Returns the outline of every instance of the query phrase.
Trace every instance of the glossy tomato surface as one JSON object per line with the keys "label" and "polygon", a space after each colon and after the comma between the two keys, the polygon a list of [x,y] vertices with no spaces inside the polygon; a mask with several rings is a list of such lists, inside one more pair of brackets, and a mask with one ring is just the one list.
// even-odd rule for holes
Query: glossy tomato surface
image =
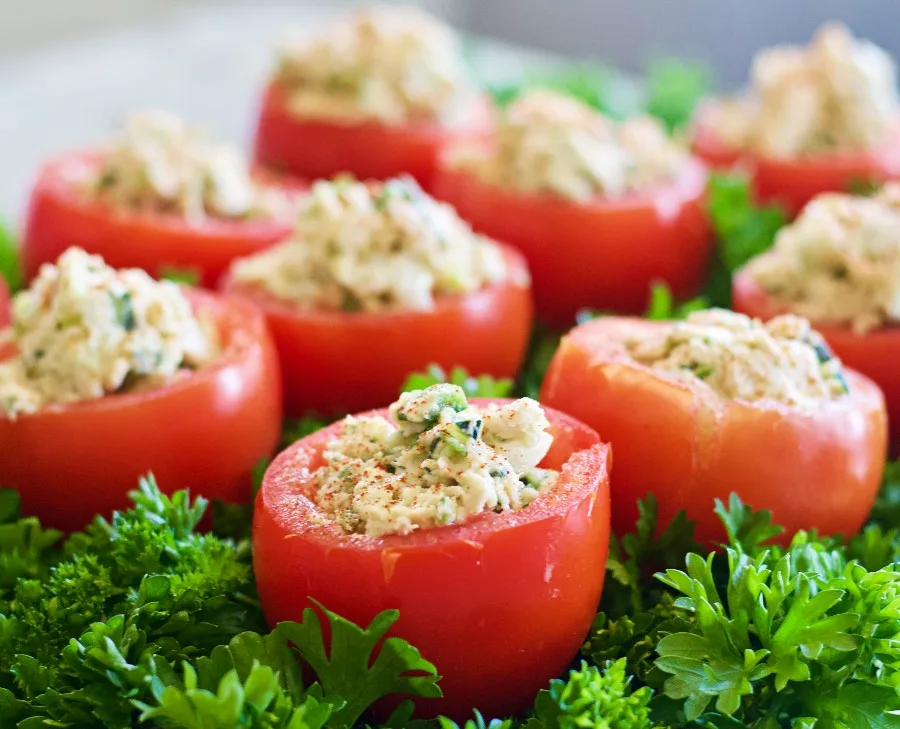
{"label": "glossy tomato surface", "polygon": [[900,179],[900,128],[893,136],[889,143],[880,148],[866,152],[839,153],[784,159],[762,157],[756,154],[729,149],[717,137],[714,131],[701,123],[697,125],[693,145],[693,152],[712,167],[729,167],[736,163],[749,172],[752,177],[757,198],[762,202],[776,202],[782,205],[791,216],[796,215],[811,199],[824,192],[850,192],[854,184]]}
{"label": "glossy tomato surface", "polygon": [[313,501],[315,469],[323,464],[322,450],[343,426],[340,422],[293,445],[273,462],[266,474],[256,504],[253,528],[254,565],[262,604],[269,624],[300,619],[310,597],[349,620],[365,625],[383,609],[399,609],[399,619],[391,633],[410,641],[439,670],[444,699],[417,700],[421,715],[445,713],[461,721],[476,707],[487,716],[505,716],[530,706],[536,692],[561,673],[577,653],[594,618],[602,586],[609,542],[609,450],[588,427],[560,413],[547,409],[555,441],[542,465],[563,470],[556,486],[522,511],[480,514],[462,524],[376,538],[346,535],[332,520],[322,519]]}
{"label": "glossy tomato surface", "polygon": [[524,254],[532,272],[537,318],[559,328],[573,325],[577,310],[587,307],[636,314],[646,309],[652,282],[666,281],[677,298],[695,293],[702,284],[712,248],[712,238],[703,208],[706,180],[705,168],[692,160],[673,184],[643,194],[582,204],[545,195],[527,194],[486,183],[471,173],[442,164],[435,180],[435,196],[452,204],[478,231],[516,247]]}
{"label": "glossy tomato surface", "polygon": [[542,386],[542,402],[581,419],[610,443],[616,455],[612,497],[613,531],[621,534],[632,530],[638,514],[636,501],[654,493],[659,505],[660,524],[665,527],[682,507],[697,524],[697,538],[704,542],[724,541],[725,533],[712,511],[715,498],[726,502],[733,491],[754,508],[772,510],[774,522],[787,528],[786,539],[798,529],[816,529],[825,534],[853,534],[864,524],[879,488],[886,452],[886,418],[883,394],[871,380],[851,370],[846,372],[851,394],[808,411],[772,404],[754,404],[717,398],[707,386],[674,382],[637,363],[626,353],[625,338],[651,333],[666,323],[623,318],[604,318],[576,327],[562,342]]}
{"label": "glossy tomato surface", "polygon": [[307,179],[330,178],[341,173],[351,173],[360,179],[385,179],[405,173],[411,175],[426,189],[430,189],[438,154],[447,143],[463,133],[479,133],[486,128],[490,117],[490,107],[486,102],[473,109],[471,122],[465,130],[453,131],[429,122],[389,125],[377,122],[339,123],[334,121],[297,118],[285,108],[285,91],[276,84],[271,84],[263,94],[254,146],[255,163]]}
{"label": "glossy tomato surface", "polygon": [[216,361],[161,388],[49,408],[12,420],[0,415],[0,484],[20,490],[23,513],[39,516],[44,525],[70,531],[81,529],[98,513],[108,517],[114,509],[129,507],[127,492],[136,488],[139,477],[153,471],[161,489],[168,493],[190,487],[192,494],[244,503],[251,497],[251,472],[261,459],[270,455],[278,442],[281,426],[281,394],[277,356],[261,315],[252,306],[198,291],[188,292],[196,311],[214,322],[222,338],[223,351]]}
{"label": "glossy tomato surface", "polygon": [[470,372],[505,377],[516,376],[530,333],[532,310],[526,265],[522,257],[510,249],[503,250],[510,274],[507,280],[470,294],[437,298],[435,308],[429,311],[370,312],[306,311],[275,299],[259,290],[246,289],[225,277],[224,290],[250,299],[265,311],[281,360],[287,414],[300,415],[310,410],[328,415],[380,407],[394,401],[407,376],[434,363],[446,369],[461,365]]}
{"label": "glossy tomato surface", "polygon": [[[172,270],[195,273],[198,285],[214,288],[233,258],[249,255],[282,240],[291,233],[293,220],[289,214],[285,219],[239,221],[209,218],[193,225],[179,216],[120,210],[103,203],[87,199],[78,188],[78,183],[97,163],[97,153],[79,152],[60,157],[47,163],[41,171],[31,196],[22,250],[25,273],[28,280],[35,276],[41,264],[54,261],[69,247],[76,246],[103,257],[107,264],[116,268],[137,267],[158,278]],[[302,187],[299,183],[291,183],[291,189],[299,194]]]}
{"label": "glossy tomato surface", "polygon": [[0,329],[7,326],[10,321],[10,312],[11,300],[9,290],[4,279],[0,275]]}
{"label": "glossy tomato surface", "polygon": [[[877,383],[884,393],[891,435],[891,449],[893,454],[900,453],[900,354],[900,326],[888,326],[863,334],[857,334],[847,327],[834,324],[813,322],[815,327],[823,336],[834,353],[848,366],[864,374]],[[736,274],[733,283],[733,308],[742,313],[765,320],[788,311],[787,307],[779,302],[766,291],[744,270]]]}

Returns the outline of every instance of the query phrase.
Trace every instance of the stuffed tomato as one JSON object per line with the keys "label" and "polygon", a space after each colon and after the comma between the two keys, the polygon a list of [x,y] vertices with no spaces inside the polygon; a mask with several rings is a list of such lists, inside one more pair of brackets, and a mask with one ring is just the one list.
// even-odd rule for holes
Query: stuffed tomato
{"label": "stuffed tomato", "polygon": [[463,132],[472,133],[487,127],[491,106],[477,90],[469,74],[455,33],[436,19],[414,9],[385,7],[358,8],[319,34],[290,43],[282,51],[278,70],[264,92],[255,141],[255,162],[307,179],[325,178],[348,172],[362,179],[383,179],[408,173],[426,187],[430,186],[438,153],[448,140]]}
{"label": "stuffed tomato", "polygon": [[24,512],[38,516],[45,525],[70,531],[83,528],[98,513],[105,515],[129,505],[128,492],[136,487],[139,477],[152,472],[166,493],[189,487],[195,494],[239,503],[250,500],[252,469],[276,447],[281,429],[281,396],[277,357],[263,318],[253,307],[167,282],[155,282],[138,269],[116,271],[80,249],[70,249],[56,263],[45,266],[30,288],[16,296],[11,345],[0,356],[0,484],[19,490]]}
{"label": "stuffed tomato", "polygon": [[885,51],[866,41],[855,39],[843,26],[832,24],[822,28],[808,48],[778,47],[760,52],[754,62],[751,91],[735,99],[712,100],[698,107],[693,140],[693,152],[713,166],[730,166],[737,162],[751,173],[759,200],[780,203],[792,215],[818,194],[900,177],[900,107],[897,100],[895,63]]}
{"label": "stuffed tomato", "polygon": [[297,415],[310,410],[329,415],[371,408],[392,400],[409,373],[435,363],[448,369],[459,364],[470,371],[505,377],[515,376],[528,341],[532,313],[527,265],[517,253],[475,234],[451,209],[427,196],[410,177],[381,183],[361,183],[348,179],[316,183],[297,220],[297,237],[259,255],[236,261],[224,283],[225,291],[250,299],[265,312],[281,358],[287,413]]}
{"label": "stuffed tomato", "polygon": [[418,715],[448,714],[461,722],[476,707],[487,716],[509,715],[530,705],[537,690],[561,673],[578,652],[596,611],[604,577],[609,537],[609,450],[587,426],[531,400],[466,402],[461,389],[447,384],[405,394],[391,408],[349,418],[292,445],[268,469],[256,502],[253,530],[254,564],[261,602],[269,624],[299,619],[311,599],[363,626],[383,609],[398,608],[400,615],[392,633],[411,642],[438,668],[443,699],[417,700]]}
{"label": "stuffed tomato", "polygon": [[733,305],[736,310],[765,320],[784,313],[796,313],[809,318],[843,362],[874,380],[885,393],[893,450],[900,448],[900,372],[896,367],[900,353],[900,187],[899,183],[889,183],[873,197],[832,194],[820,195],[809,204],[794,223],[780,230],[772,248],[751,261],[735,277],[733,283]]}
{"label": "stuffed tomato", "polygon": [[703,208],[706,180],[705,168],[670,141],[656,122],[644,117],[617,125],[576,100],[545,91],[527,93],[509,107],[491,138],[460,144],[443,155],[434,186],[435,196],[452,204],[475,229],[515,247],[525,255],[532,272],[537,318],[558,327],[570,327],[578,310],[585,307],[629,313],[644,311],[654,281],[665,281],[677,297],[689,296],[701,286],[713,243]]}
{"label": "stuffed tomato", "polygon": [[878,386],[861,374],[843,368],[804,319],[788,315],[764,324],[733,312],[710,310],[693,314],[684,322],[655,322],[625,318],[602,318],[577,327],[564,338],[542,387],[542,402],[582,419],[614,447],[616,468],[612,504],[613,531],[621,534],[632,530],[638,514],[637,500],[654,494],[658,504],[661,529],[682,509],[697,523],[696,537],[704,543],[724,541],[725,532],[712,511],[715,498],[726,502],[732,492],[754,508],[772,510],[773,522],[786,527],[785,540],[799,529],[816,529],[823,534],[853,534],[864,524],[879,488],[886,452],[886,420],[884,398]]}
{"label": "stuffed tomato", "polygon": [[189,128],[176,118],[158,112],[130,117],[123,135],[105,149],[61,155],[45,164],[32,191],[22,250],[26,278],[33,279],[42,264],[55,261],[68,247],[77,246],[101,256],[112,266],[141,268],[155,277],[171,275],[185,276],[202,286],[214,287],[233,258],[248,255],[276,243],[290,234],[296,201],[302,190],[300,183],[276,183],[273,177],[253,174],[234,149],[209,144],[197,131]]}

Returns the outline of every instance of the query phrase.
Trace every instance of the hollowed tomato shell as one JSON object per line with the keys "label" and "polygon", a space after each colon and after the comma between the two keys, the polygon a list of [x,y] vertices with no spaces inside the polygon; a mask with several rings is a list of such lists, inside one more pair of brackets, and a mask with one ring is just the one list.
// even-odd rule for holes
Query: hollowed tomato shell
{"label": "hollowed tomato shell", "polygon": [[326,119],[307,119],[294,116],[286,107],[286,91],[276,83],[271,83],[263,94],[254,144],[255,163],[306,179],[329,178],[341,173],[351,173],[359,179],[384,180],[404,173],[412,176],[426,189],[430,189],[439,152],[449,142],[464,134],[480,133],[487,127],[491,114],[491,106],[486,100],[473,108],[472,117],[464,129],[452,130],[432,122],[415,122],[393,125],[372,121],[342,123]]}
{"label": "hollowed tomato shell", "polygon": [[14,421],[0,414],[0,484],[20,491],[23,513],[40,517],[44,525],[70,531],[82,529],[97,513],[108,517],[113,510],[129,507],[128,492],[136,487],[140,476],[152,472],[165,493],[190,488],[193,494],[237,503],[251,500],[251,472],[261,459],[270,455],[278,443],[281,427],[281,394],[277,357],[262,316],[251,306],[195,290],[186,290],[196,311],[216,323],[224,349],[215,362],[157,389],[50,407],[33,414],[21,414]]}
{"label": "hollowed tomato shell", "polygon": [[[198,285],[213,288],[233,259],[260,251],[287,237],[292,232],[293,218],[242,221],[210,218],[193,224],[179,216],[117,209],[107,204],[89,199],[78,187],[78,180],[98,164],[98,152],[75,152],[53,159],[43,167],[31,195],[22,251],[25,274],[29,281],[36,275],[41,264],[55,261],[68,247],[77,246],[91,253],[101,255],[107,264],[117,268],[138,267],[158,278],[172,270],[190,272],[196,275]],[[299,192],[303,187],[298,183],[291,183],[291,188]]]}
{"label": "hollowed tomato shell", "polygon": [[486,183],[470,172],[452,167],[445,158],[438,170],[434,186],[435,196],[449,203],[479,231],[513,246],[523,253],[532,272],[537,318],[554,326],[566,329],[574,323],[576,311],[585,307],[627,313],[640,313],[647,307],[652,282],[666,281],[677,299],[696,293],[705,278],[713,243],[703,205],[706,183],[705,167],[691,159],[674,182],[654,190],[614,199],[598,199],[588,203],[573,202],[546,195],[528,194]]}
{"label": "hollowed tomato shell", "polygon": [[754,153],[730,148],[721,141],[701,112],[697,120],[691,151],[712,167],[727,168],[737,164],[751,175],[757,200],[764,203],[775,202],[783,206],[790,216],[795,216],[813,198],[824,192],[850,192],[853,184],[900,179],[900,123],[888,143],[870,151],[833,153],[821,155],[781,159],[764,157]]}
{"label": "hollowed tomato shell", "polygon": [[531,327],[532,309],[526,263],[515,251],[503,249],[509,272],[507,280],[468,294],[436,298],[434,310],[379,312],[307,311],[274,298],[259,289],[248,289],[226,276],[223,285],[227,292],[249,298],[265,312],[281,359],[286,411],[290,416],[312,411],[327,414],[352,412],[382,406],[394,400],[407,376],[434,363],[446,369],[461,365],[474,374],[489,374],[499,377],[514,377],[521,363]]}
{"label": "hollowed tomato shell", "polygon": [[[862,334],[855,333],[849,327],[833,324],[814,322],[815,329],[823,335],[832,351],[848,366],[871,378],[883,391],[887,409],[892,453],[900,453],[900,368],[900,326],[890,325]],[[733,280],[732,308],[742,313],[765,320],[781,314],[788,313],[789,309],[763,289],[745,269],[737,273]]]}
{"label": "hollowed tomato shell", "polygon": [[825,534],[854,534],[864,523],[878,492],[886,454],[886,415],[883,395],[875,382],[852,370],[845,371],[851,394],[824,403],[809,412],[776,404],[756,404],[718,398],[707,386],[675,382],[632,360],[624,344],[630,336],[650,335],[667,323],[624,318],[603,318],[578,327],[563,339],[542,386],[542,402],[582,419],[614,447],[616,468],[612,496],[612,525],[617,535],[632,531],[638,514],[637,501],[653,493],[658,501],[660,525],[664,528],[682,508],[697,524],[696,538],[705,543],[725,541],[725,531],[713,512],[715,498],[726,502],[732,492],[756,509],[771,509],[774,521],[786,528],[785,540],[798,530],[816,529]]}
{"label": "hollowed tomato shell", "polygon": [[[266,474],[254,510],[253,541],[254,563],[261,602],[270,625],[289,620],[299,621],[310,597],[349,620],[365,625],[383,609],[399,609],[399,619],[391,633],[409,641],[438,668],[443,699],[417,700],[420,715],[447,714],[461,721],[477,708],[487,716],[513,714],[531,705],[537,691],[562,672],[581,647],[594,617],[603,585],[609,538],[609,481],[610,451],[590,428],[559,412],[547,410],[555,443],[541,465],[562,470],[556,486],[520,512],[482,513],[461,524],[378,538],[345,534],[334,521],[323,519],[311,498],[316,490],[315,470],[323,464],[322,449],[343,427],[341,422],[296,443],[276,458]],[[493,401],[473,400],[477,406]]]}

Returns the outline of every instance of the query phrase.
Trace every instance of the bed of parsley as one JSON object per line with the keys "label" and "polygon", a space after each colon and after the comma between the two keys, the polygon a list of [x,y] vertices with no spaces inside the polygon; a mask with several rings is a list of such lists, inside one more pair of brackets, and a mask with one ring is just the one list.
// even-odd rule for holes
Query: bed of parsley
{"label": "bed of parsley", "polygon": [[[327,611],[306,610],[302,621],[267,629],[256,598],[250,558],[249,508],[212,504],[183,492],[166,497],[149,474],[132,495],[133,506],[66,538],[19,513],[17,493],[0,490],[0,727],[184,727],[188,729],[303,729],[368,727],[366,710],[383,695],[439,696],[441,672],[398,636],[382,640],[396,619],[396,612],[383,612],[369,626],[356,626]],[[605,590],[594,624],[570,670],[535,697],[533,709],[518,717],[482,717],[476,712],[463,729],[681,728],[900,729],[900,464],[889,462],[881,495],[866,529],[846,540],[799,533],[786,549],[770,544],[779,531],[766,511],[754,510],[736,498],[714,507],[729,536],[724,550],[709,555],[693,542],[691,522],[680,516],[658,537],[654,502],[645,502],[633,533],[613,538]],[[754,206],[743,178],[717,175],[710,182],[709,211],[719,239],[708,287],[701,298],[675,303],[664,286],[653,287],[647,317],[678,318],[703,305],[729,305],[730,273],[769,244],[786,219],[778,208]],[[706,86],[707,74],[699,67],[667,62],[652,66],[642,105],[677,132]],[[408,389],[448,379],[462,385],[470,396],[535,395],[559,336],[536,329],[523,374],[516,383],[432,368],[409,378]],[[609,70],[581,67],[553,76],[537,76],[524,82],[560,88],[610,113],[624,113],[607,94]],[[405,701],[383,727],[459,727],[446,719],[410,720],[411,703]],[[0,230],[0,271],[15,288],[21,282],[11,237]],[[312,416],[285,424],[285,445],[324,425]],[[213,533],[194,530],[207,507],[214,509]],[[502,104],[522,85],[493,90]]]}

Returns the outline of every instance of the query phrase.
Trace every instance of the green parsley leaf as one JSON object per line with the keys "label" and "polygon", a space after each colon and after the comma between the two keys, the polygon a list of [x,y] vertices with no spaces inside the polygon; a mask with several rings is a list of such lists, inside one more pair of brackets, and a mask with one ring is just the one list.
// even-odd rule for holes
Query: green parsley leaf
{"label": "green parsley leaf", "polygon": [[525,724],[525,729],[568,729],[576,727],[592,727],[596,729],[615,729],[627,727],[631,729],[651,729],[654,725],[650,718],[649,703],[653,692],[646,687],[632,691],[625,673],[625,661],[621,660],[606,666],[604,671],[583,661],[579,669],[571,671],[567,680],[552,680],[549,690],[541,691],[535,702],[535,716]]}
{"label": "green parsley leaf", "polygon": [[169,281],[188,286],[198,286],[201,277],[199,269],[194,268],[182,268],[171,266],[163,266],[160,271],[160,279]]}
{"label": "green parsley leaf", "polygon": [[886,526],[900,526],[900,459],[887,462],[878,498],[870,516],[872,522]]}
{"label": "green parsley leaf", "polygon": [[[437,683],[439,677],[434,666],[422,658],[418,650],[405,641],[395,636],[384,638],[399,616],[397,610],[387,610],[375,617],[364,630],[316,603],[328,622],[331,638],[330,651],[326,652],[321,621],[316,610],[310,607],[304,610],[302,623],[280,623],[276,629],[297,651],[302,658],[314,671],[326,697],[345,698],[347,703],[332,715],[329,725],[333,729],[349,729],[369,706],[383,696],[395,694],[434,698],[442,695]],[[373,660],[373,652],[380,643],[381,648]]]}
{"label": "green parsley leaf", "polygon": [[711,69],[705,64],[697,62],[686,62],[675,59],[660,59],[650,64],[647,77],[647,99],[645,107],[648,113],[660,119],[670,132],[684,128],[690,122],[697,104],[709,91],[712,79]]}
{"label": "green parsley leaf", "polygon": [[[658,642],[656,667],[671,676],[664,683],[665,696],[680,703],[686,722],[698,721],[711,711],[755,727],[772,710],[779,716],[806,722],[805,726],[894,726],[888,712],[900,711],[900,661],[893,638],[900,630],[900,574],[894,564],[873,572],[852,561],[839,570],[803,559],[801,549],[793,547],[786,552],[764,550],[753,558],[737,544],[727,548],[728,575],[724,585],[719,582],[713,554],[706,559],[694,553],[687,555],[686,570],[668,570],[656,577],[681,596],[675,603],[694,617],[692,630],[664,635]],[[841,698],[847,696],[878,696],[879,710],[871,715],[889,723],[866,723],[868,710]],[[802,536],[798,548],[809,540]]]}
{"label": "green parsley leaf", "polygon": [[497,378],[487,375],[471,376],[465,368],[459,367],[453,368],[449,374],[436,364],[431,364],[425,372],[409,374],[400,391],[405,392],[424,389],[436,384],[447,383],[453,384],[462,388],[468,398],[480,397],[485,398],[504,398],[509,396],[513,388],[513,381],[506,378]]}
{"label": "green parsley leaf", "polygon": [[667,284],[663,282],[654,282],[651,287],[650,300],[644,317],[651,320],[678,320],[687,318],[691,313],[708,308],[708,301],[703,297],[696,297],[680,303],[676,303]]}
{"label": "green parsley leaf", "polygon": [[685,553],[700,548],[693,538],[694,522],[687,519],[684,511],[680,511],[664,530],[659,528],[656,498],[651,494],[644,500],[638,500],[639,515],[635,531],[618,538],[612,534],[607,569],[610,579],[605,587],[600,609],[615,618],[630,612],[641,613],[647,604],[654,604],[658,599],[658,588],[646,579],[653,571],[681,564]]}
{"label": "green parsley leaf", "polygon": [[534,327],[516,388],[516,395],[538,399],[541,385],[551,361],[559,346],[561,335],[538,323]]}
{"label": "green parsley leaf", "polygon": [[759,206],[753,201],[749,177],[739,174],[716,173],[711,176],[708,186],[707,206],[717,243],[715,258],[711,280],[707,288],[706,296],[711,306],[729,307],[731,302],[731,276],[752,258],[769,249],[773,243],[778,230],[787,223],[787,217],[782,208],[774,204]]}
{"label": "green parsley leaf", "polygon": [[5,281],[10,291],[14,293],[20,290],[25,282],[21,257],[17,242],[11,231],[6,225],[0,224],[0,275]]}

